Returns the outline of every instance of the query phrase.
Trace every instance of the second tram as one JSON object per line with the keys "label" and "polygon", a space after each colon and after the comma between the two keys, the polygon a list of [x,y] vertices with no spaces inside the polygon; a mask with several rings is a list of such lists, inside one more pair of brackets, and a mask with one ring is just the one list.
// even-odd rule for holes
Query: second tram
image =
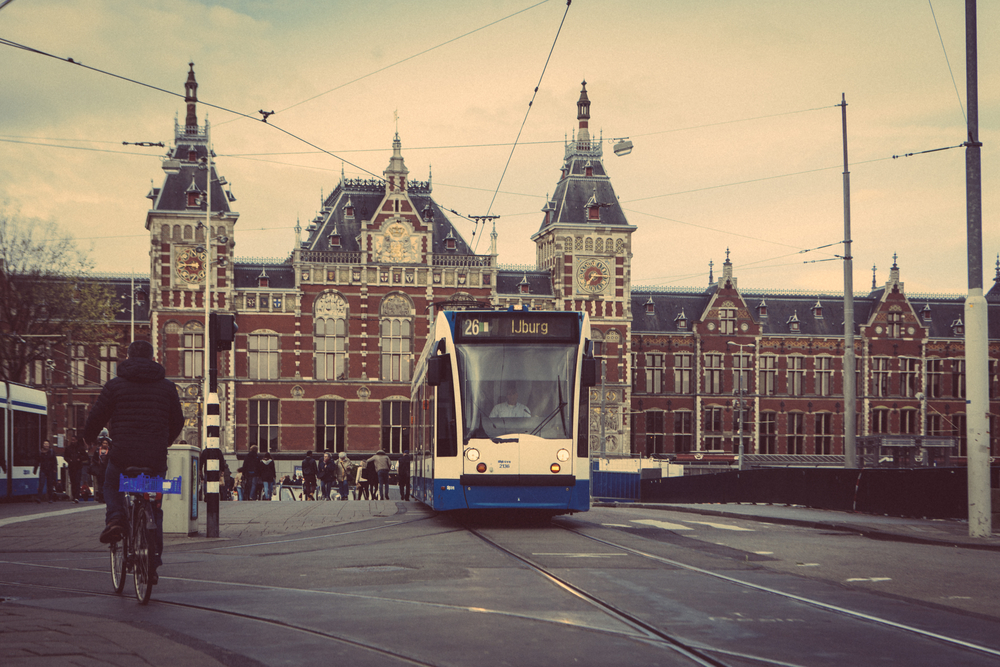
{"label": "second tram", "polygon": [[38,474],[32,471],[37,464],[41,443],[46,438],[47,422],[47,397],[44,391],[9,382],[1,382],[0,387],[0,426],[3,442],[0,454],[0,498],[35,494],[38,490]]}
{"label": "second tram", "polygon": [[591,352],[589,316],[580,312],[511,310],[505,311],[464,310],[439,312],[413,376],[411,402],[413,456],[412,483],[413,496],[438,511],[469,509],[520,508],[563,514],[589,510],[590,499],[588,392],[582,388],[595,384],[596,364]]}

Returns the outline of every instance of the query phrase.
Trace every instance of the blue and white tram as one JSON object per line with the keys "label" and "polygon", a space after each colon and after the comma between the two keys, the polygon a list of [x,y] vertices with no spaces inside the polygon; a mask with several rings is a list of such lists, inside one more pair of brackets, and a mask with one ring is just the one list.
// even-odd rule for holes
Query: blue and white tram
{"label": "blue and white tram", "polygon": [[9,382],[1,382],[0,390],[0,430],[2,430],[3,448],[0,454],[0,498],[37,494],[38,476],[33,473],[41,443],[46,438],[47,424],[47,398],[45,392]]}
{"label": "blue and white tram", "polygon": [[413,376],[411,403],[413,456],[412,491],[415,498],[440,511],[469,509],[520,508],[562,514],[590,509],[588,395],[581,387],[593,386],[597,366],[589,349],[590,327],[588,314],[579,312],[511,310],[505,311],[464,310],[439,312]]}

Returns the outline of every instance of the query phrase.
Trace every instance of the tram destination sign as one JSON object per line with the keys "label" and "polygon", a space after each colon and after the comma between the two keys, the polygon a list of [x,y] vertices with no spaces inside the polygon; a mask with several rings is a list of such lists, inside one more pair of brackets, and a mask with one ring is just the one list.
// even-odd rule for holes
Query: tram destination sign
{"label": "tram destination sign", "polygon": [[558,342],[572,342],[578,340],[578,314],[562,312],[515,312],[490,313],[476,312],[465,312],[457,314],[455,336],[456,342],[512,340],[549,341]]}

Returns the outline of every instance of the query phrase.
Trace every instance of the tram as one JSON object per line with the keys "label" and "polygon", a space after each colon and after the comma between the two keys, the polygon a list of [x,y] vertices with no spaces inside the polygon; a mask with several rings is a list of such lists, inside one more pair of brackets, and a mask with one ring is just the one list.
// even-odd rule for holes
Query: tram
{"label": "tram", "polygon": [[0,453],[0,498],[37,494],[38,480],[37,473],[33,474],[41,444],[46,437],[47,423],[47,398],[45,392],[10,382],[1,382],[0,387],[0,429],[2,433],[3,447]]}
{"label": "tram", "polygon": [[411,479],[413,497],[438,511],[517,508],[560,514],[588,511],[590,503],[588,392],[582,388],[595,385],[596,365],[591,349],[589,316],[583,312],[511,310],[503,311],[467,310],[438,312],[413,377],[411,399],[413,459]]}

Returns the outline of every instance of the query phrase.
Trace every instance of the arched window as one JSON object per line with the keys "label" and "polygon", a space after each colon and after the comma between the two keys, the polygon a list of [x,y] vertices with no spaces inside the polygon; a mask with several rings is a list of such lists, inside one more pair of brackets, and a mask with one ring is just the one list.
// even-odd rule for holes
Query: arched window
{"label": "arched window", "polygon": [[339,294],[327,292],[318,297],[314,305],[314,356],[315,372],[314,377],[318,380],[335,380],[346,379],[348,375],[347,357],[348,343],[348,302]]}
{"label": "arched window", "polygon": [[381,380],[386,381],[409,382],[411,377],[412,356],[413,310],[409,300],[401,294],[391,294],[384,299],[381,305],[380,338],[381,356]]}

